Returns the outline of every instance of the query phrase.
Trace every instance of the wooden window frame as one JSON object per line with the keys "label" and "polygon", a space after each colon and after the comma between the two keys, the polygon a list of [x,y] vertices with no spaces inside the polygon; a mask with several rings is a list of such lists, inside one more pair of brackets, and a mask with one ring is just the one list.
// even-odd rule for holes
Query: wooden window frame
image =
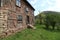
{"label": "wooden window frame", "polygon": [[22,21],[23,19],[22,15],[18,15],[17,17],[17,21]]}
{"label": "wooden window frame", "polygon": [[4,6],[3,5],[3,0],[0,0],[0,7]]}
{"label": "wooden window frame", "polygon": [[21,7],[21,0],[16,0],[16,6]]}

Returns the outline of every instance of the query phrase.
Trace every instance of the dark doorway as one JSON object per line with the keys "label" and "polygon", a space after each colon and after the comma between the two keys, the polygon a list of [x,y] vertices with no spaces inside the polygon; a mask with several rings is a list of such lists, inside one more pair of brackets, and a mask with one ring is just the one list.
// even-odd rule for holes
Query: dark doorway
{"label": "dark doorway", "polygon": [[1,6],[1,0],[0,1],[0,8]]}
{"label": "dark doorway", "polygon": [[30,23],[29,16],[27,16],[27,21],[26,19],[27,23],[28,25]]}

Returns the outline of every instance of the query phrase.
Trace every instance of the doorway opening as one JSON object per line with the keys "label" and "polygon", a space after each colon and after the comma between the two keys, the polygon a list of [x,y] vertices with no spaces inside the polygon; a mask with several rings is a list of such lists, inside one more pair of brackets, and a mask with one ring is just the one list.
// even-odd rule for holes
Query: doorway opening
{"label": "doorway opening", "polygon": [[27,20],[27,22],[25,23],[30,24],[30,19],[28,15],[27,18],[26,22]]}

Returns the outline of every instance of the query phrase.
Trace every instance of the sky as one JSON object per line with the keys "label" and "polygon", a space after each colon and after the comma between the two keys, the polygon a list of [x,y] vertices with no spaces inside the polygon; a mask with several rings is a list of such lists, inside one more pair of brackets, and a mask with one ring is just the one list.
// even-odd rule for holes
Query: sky
{"label": "sky", "polygon": [[39,12],[46,11],[55,11],[60,12],[60,0],[28,0],[29,2],[35,9],[34,15],[38,15]]}

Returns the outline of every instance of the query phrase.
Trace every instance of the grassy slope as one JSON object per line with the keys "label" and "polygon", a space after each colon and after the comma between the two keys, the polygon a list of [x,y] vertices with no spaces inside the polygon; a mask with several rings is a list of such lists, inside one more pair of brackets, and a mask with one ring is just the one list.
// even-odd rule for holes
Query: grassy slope
{"label": "grassy slope", "polygon": [[46,30],[42,28],[44,26],[40,25],[41,26],[37,25],[36,24],[37,29],[35,30],[31,29],[27,29],[21,32],[19,32],[14,35],[12,35],[6,38],[2,39],[0,39],[1,40],[60,40],[60,32],[54,31],[52,31]]}

